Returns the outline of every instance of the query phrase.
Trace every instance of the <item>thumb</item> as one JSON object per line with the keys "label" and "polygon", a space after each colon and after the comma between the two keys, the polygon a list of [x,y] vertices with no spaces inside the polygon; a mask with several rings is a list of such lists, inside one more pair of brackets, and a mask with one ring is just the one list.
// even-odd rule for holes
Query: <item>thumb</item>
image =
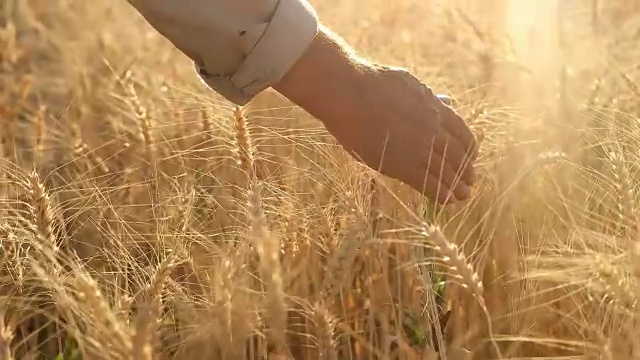
{"label": "thumb", "polygon": [[436,97],[443,103],[448,106],[452,106],[454,101],[453,100],[450,96],[443,94],[437,94]]}

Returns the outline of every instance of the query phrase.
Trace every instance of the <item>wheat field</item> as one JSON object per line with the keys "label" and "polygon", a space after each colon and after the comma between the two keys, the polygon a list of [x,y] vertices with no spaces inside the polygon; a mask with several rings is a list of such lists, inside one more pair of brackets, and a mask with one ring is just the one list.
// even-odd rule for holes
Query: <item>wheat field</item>
{"label": "wheat field", "polygon": [[124,1],[40,0],[0,0],[0,242],[0,353],[3,359],[328,359],[640,359],[640,309],[635,305],[640,291],[640,240],[638,232],[638,191],[640,168],[640,5],[635,0],[396,0],[311,1],[323,22],[343,36],[360,54],[380,62],[407,67],[439,93],[450,94],[480,142],[479,181],[469,202],[439,208],[398,182],[383,177],[350,158],[315,119],[274,92],[266,91],[244,108],[236,108],[199,83],[188,60],[149,27]]}

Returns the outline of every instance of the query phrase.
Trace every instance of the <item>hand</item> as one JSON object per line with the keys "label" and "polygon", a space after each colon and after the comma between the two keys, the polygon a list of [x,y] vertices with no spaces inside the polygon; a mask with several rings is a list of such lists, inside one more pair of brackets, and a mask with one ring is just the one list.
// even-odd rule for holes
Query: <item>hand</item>
{"label": "hand", "polygon": [[328,128],[342,145],[368,166],[390,177],[398,179],[443,204],[458,200],[465,200],[469,197],[476,178],[472,162],[477,154],[474,137],[462,118],[437,98],[430,89],[411,74],[401,69],[386,68],[369,75],[364,81],[361,100],[353,103],[353,118],[344,120],[341,126],[335,125]]}
{"label": "hand", "polygon": [[476,180],[473,164],[477,151],[474,137],[462,118],[435,96],[431,90],[406,70],[354,62],[328,34],[321,32],[317,39],[304,56],[275,88],[322,121],[343,147],[366,165],[388,176],[399,180],[442,204],[467,199]]}

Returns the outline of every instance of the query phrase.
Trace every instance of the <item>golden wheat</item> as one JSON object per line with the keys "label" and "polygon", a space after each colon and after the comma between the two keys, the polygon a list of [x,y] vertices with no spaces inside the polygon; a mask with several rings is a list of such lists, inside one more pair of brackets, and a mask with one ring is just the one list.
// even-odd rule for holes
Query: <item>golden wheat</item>
{"label": "golden wheat", "polygon": [[151,359],[411,359],[578,358],[639,359],[640,277],[637,213],[640,139],[637,48],[640,8],[631,0],[568,2],[512,0],[457,1],[313,1],[323,20],[361,52],[383,62],[405,65],[436,90],[451,94],[482,145],[477,164],[479,181],[469,202],[435,210],[413,191],[358,166],[312,118],[269,90],[245,107],[233,107],[199,83],[191,67],[121,1],[107,4],[52,0],[0,1],[0,187],[1,299],[0,354],[4,359],[68,358]]}

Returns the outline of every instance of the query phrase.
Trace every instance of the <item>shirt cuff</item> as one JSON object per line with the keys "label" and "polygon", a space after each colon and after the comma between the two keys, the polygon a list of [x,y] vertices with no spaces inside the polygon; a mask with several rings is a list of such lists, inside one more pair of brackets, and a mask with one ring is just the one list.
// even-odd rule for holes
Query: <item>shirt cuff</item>
{"label": "shirt cuff", "polygon": [[233,103],[241,106],[246,104],[258,94],[280,80],[302,55],[316,36],[319,24],[319,20],[316,11],[304,0],[280,0],[270,21],[260,39],[233,74],[222,76],[218,76],[208,73],[204,65],[200,63],[195,64],[197,72],[206,85]]}

